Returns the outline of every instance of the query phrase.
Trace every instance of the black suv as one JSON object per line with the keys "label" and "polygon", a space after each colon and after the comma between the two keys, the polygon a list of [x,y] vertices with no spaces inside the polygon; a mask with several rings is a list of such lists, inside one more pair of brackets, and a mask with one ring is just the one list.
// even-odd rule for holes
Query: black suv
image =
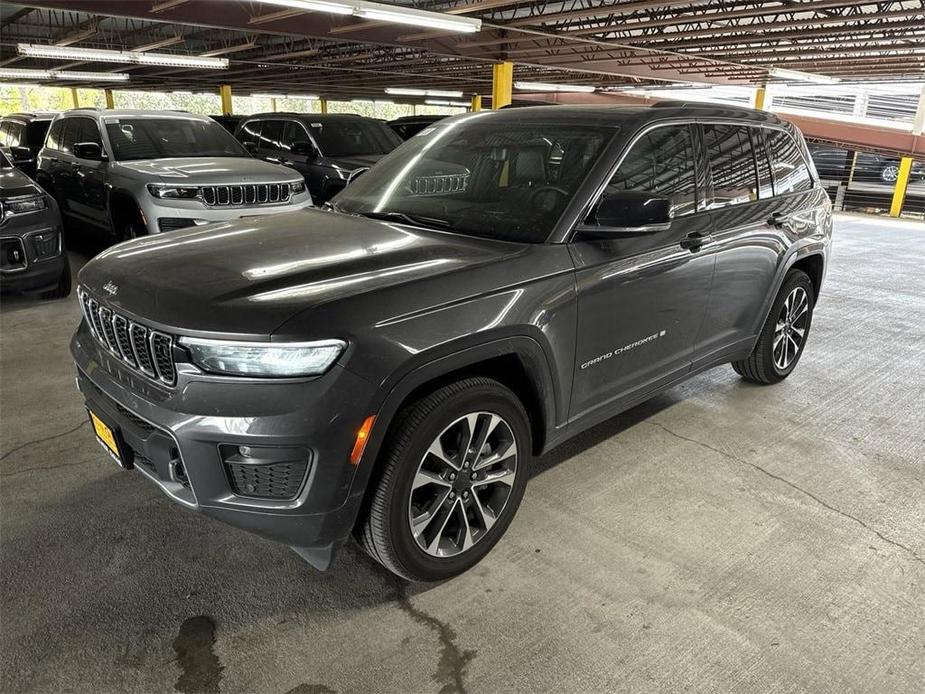
{"label": "black suv", "polygon": [[257,157],[291,167],[303,174],[314,203],[320,204],[328,200],[345,187],[355,172],[365,170],[401,144],[401,139],[383,122],[351,114],[321,114],[267,113],[250,116],[238,126],[236,137]]}
{"label": "black suv", "polygon": [[29,176],[34,178],[36,174],[36,160],[39,150],[43,147],[46,135],[56,113],[12,113],[0,119],[0,147],[4,148],[7,155],[11,162]]}
{"label": "black suv", "polygon": [[165,244],[130,241],[87,263],[79,277],[84,319],[71,343],[80,385],[99,439],[122,467],[135,467],[178,503],[288,545],[322,568],[351,533],[382,565],[411,580],[437,580],[458,574],[478,562],[506,531],[525,491],[533,456],[705,369],[729,362],[745,380],[771,385],[790,375],[804,351],[830,248],[832,213],[799,131],[771,114],[732,107],[555,107],[480,112],[447,119],[403,145],[336,197],[326,208],[224,224],[220,233],[180,230]]}
{"label": "black suv", "polygon": [[400,137],[402,141],[406,141],[437,122],[446,118],[446,116],[428,115],[410,116],[403,117],[387,122],[387,125]]}

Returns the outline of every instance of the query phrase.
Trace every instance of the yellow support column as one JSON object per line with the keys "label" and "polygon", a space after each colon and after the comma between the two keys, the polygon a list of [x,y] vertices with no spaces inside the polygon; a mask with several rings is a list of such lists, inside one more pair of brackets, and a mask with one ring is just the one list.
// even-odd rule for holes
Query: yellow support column
{"label": "yellow support column", "polygon": [[111,89],[104,89],[105,104],[107,109],[115,109],[114,102],[114,98],[113,93]]}
{"label": "yellow support column", "polygon": [[890,212],[890,217],[900,217],[905,199],[912,166],[912,159],[909,157],[902,157],[900,163],[898,177],[894,191]]}
{"label": "yellow support column", "polygon": [[761,87],[757,88],[754,97],[753,108],[760,110],[764,110],[766,101],[767,91],[766,86]]}
{"label": "yellow support column", "polygon": [[73,108],[79,108],[79,102],[77,89],[72,87],[70,90]]}
{"label": "yellow support column", "polygon": [[220,87],[219,92],[221,100],[221,106],[223,115],[232,115],[233,111],[232,95],[231,86],[227,84],[222,84]]}
{"label": "yellow support column", "polygon": [[471,100],[470,112],[477,112],[482,110],[482,99],[481,95],[473,95]]}
{"label": "yellow support column", "polygon": [[493,65],[492,109],[496,110],[512,103],[513,75],[513,64],[509,62],[502,62]]}
{"label": "yellow support column", "polygon": [[270,99],[271,105],[271,111],[273,112],[277,112],[278,108],[277,107],[277,100],[276,98],[272,98]]}
{"label": "yellow support column", "polygon": [[325,98],[321,98],[320,101],[320,111],[323,115],[328,113],[328,100]]}

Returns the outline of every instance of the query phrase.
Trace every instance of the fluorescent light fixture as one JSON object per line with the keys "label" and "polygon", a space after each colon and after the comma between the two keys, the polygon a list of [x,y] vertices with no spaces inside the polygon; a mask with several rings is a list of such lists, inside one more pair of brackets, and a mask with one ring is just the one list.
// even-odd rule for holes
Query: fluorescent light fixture
{"label": "fluorescent light fixture", "polygon": [[520,90],[540,92],[569,92],[592,93],[597,89],[593,86],[583,85],[556,84],[536,82],[529,82],[519,81],[514,83],[514,87]]}
{"label": "fluorescent light fixture", "polygon": [[100,81],[125,81],[129,80],[129,75],[125,73],[91,72],[84,72],[49,70],[4,68],[0,68],[0,79],[55,80]]}
{"label": "fluorescent light fixture", "polygon": [[773,67],[768,70],[770,76],[786,80],[803,81],[824,84],[833,84],[841,81],[839,78],[823,75]]}
{"label": "fluorescent light fixture", "polygon": [[428,96],[435,97],[458,98],[463,97],[463,91],[423,89],[411,88],[386,88],[385,91],[387,94],[399,96]]}
{"label": "fluorescent light fixture", "polygon": [[466,107],[470,107],[470,103],[466,102],[460,102],[447,100],[431,99],[426,99],[424,103],[428,105],[441,106]]}
{"label": "fluorescent light fixture", "polygon": [[173,54],[84,48],[19,43],[17,49],[20,55],[39,58],[99,62],[197,68],[214,69],[228,69],[228,58],[189,56]]}
{"label": "fluorescent light fixture", "polygon": [[262,4],[293,8],[313,12],[323,12],[344,15],[351,15],[360,18],[444,30],[452,32],[473,33],[481,30],[482,20],[467,17],[457,16],[441,13],[360,0],[257,0]]}
{"label": "fluorescent light fixture", "polygon": [[289,94],[284,97],[290,100],[318,100],[320,97],[316,95],[296,94]]}

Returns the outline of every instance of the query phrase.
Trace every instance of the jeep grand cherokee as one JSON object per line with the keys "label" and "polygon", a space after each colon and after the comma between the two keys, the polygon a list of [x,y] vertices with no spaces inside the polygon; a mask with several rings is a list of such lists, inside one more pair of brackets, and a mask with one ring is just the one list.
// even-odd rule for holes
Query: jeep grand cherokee
{"label": "jeep grand cherokee", "polygon": [[86,265],[79,277],[84,319],[71,343],[79,381],[99,441],[122,467],[137,469],[179,504],[287,544],[319,568],[352,533],[375,559],[404,578],[427,581],[453,576],[476,564],[504,534],[523,496],[533,456],[705,369],[729,362],[744,379],[770,385],[790,375],[805,348],[830,244],[832,217],[800,133],[772,115],[735,107],[567,107],[561,106],[474,113],[448,119],[405,143],[321,209],[257,220],[243,220],[117,245]]}

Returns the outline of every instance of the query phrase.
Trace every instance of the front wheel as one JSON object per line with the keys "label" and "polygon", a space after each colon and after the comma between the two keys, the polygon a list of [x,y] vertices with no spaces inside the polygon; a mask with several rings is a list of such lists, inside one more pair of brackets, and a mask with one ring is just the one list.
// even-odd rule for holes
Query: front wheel
{"label": "front wheel", "polygon": [[813,285],[809,277],[801,270],[793,269],[787,275],[751,354],[744,360],[731,363],[734,370],[746,380],[763,384],[773,384],[781,381],[793,371],[801,356],[809,334],[815,301]]}
{"label": "front wheel", "polygon": [[494,380],[477,377],[454,382],[415,402],[401,412],[380,455],[384,457],[383,468],[366,511],[358,527],[358,540],[367,552],[389,570],[408,580],[429,582],[447,579],[466,571],[480,561],[500,539],[514,517],[525,490],[531,453],[530,422],[519,399],[508,389]]}
{"label": "front wheel", "polygon": [[71,293],[72,285],[71,272],[68,260],[66,260],[65,264],[56,286],[52,289],[45,292],[41,295],[43,299],[59,299],[67,297]]}

